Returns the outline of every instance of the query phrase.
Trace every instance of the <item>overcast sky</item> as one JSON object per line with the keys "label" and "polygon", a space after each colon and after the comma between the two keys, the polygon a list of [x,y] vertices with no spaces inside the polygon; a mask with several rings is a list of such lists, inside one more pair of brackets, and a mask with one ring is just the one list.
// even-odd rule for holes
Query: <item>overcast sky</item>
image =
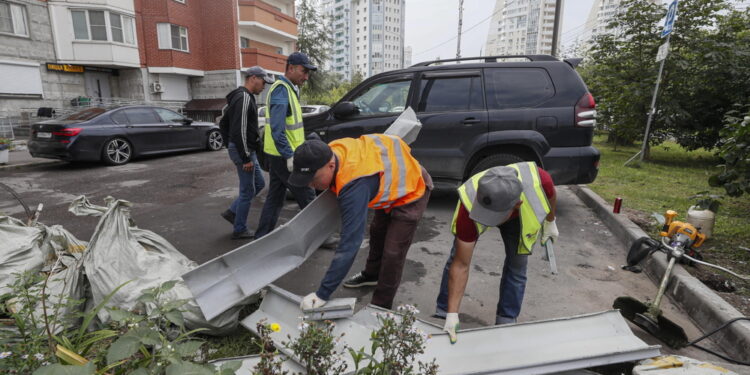
{"label": "overcast sky", "polygon": [[[406,5],[405,36],[405,46],[412,46],[412,63],[439,58],[451,58],[456,56],[457,42],[456,38],[458,27],[458,0],[404,0]],[[491,17],[494,11],[495,0],[464,0],[463,34],[461,42],[461,55],[465,57],[474,56],[479,56],[484,47]],[[563,47],[574,41],[576,36],[580,35],[594,0],[564,0],[562,35],[562,43]],[[750,1],[740,0],[736,2],[746,6]]]}
{"label": "overcast sky", "polygon": [[[445,58],[455,57],[457,45],[456,37],[458,29],[458,0],[405,0],[406,5],[405,40],[405,46],[412,46],[412,63],[434,59],[438,57]],[[495,0],[464,0],[463,33],[461,43],[462,56],[479,56],[485,44],[491,16],[494,12]],[[564,0],[562,42],[572,39],[583,29],[582,25],[585,21],[594,0]]]}

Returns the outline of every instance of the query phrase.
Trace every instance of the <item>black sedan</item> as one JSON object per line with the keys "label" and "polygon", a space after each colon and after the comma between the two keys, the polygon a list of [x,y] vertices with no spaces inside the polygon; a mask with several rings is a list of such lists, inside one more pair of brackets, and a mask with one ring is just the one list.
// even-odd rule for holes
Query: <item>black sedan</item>
{"label": "black sedan", "polygon": [[212,123],[194,121],[166,108],[151,106],[124,106],[113,108],[92,107],[57,119],[40,122],[33,125],[28,147],[32,157],[60,159],[72,161],[101,161],[110,165],[122,165],[139,156],[196,149],[220,150],[224,144],[218,126]]}

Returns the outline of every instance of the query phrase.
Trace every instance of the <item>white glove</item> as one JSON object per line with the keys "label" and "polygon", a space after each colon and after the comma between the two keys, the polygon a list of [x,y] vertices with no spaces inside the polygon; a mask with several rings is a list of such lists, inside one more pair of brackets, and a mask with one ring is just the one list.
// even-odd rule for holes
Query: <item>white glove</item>
{"label": "white glove", "polygon": [[543,224],[541,242],[542,245],[545,245],[548,240],[552,240],[553,243],[557,241],[559,234],[556,224],[555,220],[551,221],[544,220]]}
{"label": "white glove", "polygon": [[287,168],[290,173],[293,171],[293,157],[288,158],[286,161]]}
{"label": "white glove", "polygon": [[446,313],[446,321],[444,326],[443,331],[448,332],[451,344],[455,344],[457,340],[457,334],[456,332],[459,327],[459,320],[458,313]]}
{"label": "white glove", "polygon": [[303,311],[321,307],[325,305],[327,301],[320,298],[313,292],[304,297],[300,305],[300,307]]}

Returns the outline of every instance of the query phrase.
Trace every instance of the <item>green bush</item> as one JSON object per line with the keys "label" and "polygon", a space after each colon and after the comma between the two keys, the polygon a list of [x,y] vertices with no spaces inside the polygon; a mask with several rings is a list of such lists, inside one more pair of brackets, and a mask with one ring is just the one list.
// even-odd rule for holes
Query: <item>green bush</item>
{"label": "green bush", "polygon": [[737,197],[750,192],[750,104],[746,105],[737,105],[735,110],[730,111],[726,114],[720,140],[718,154],[723,160],[724,164],[718,166],[723,170],[709,178],[709,185],[713,187],[723,187],[729,196]]}

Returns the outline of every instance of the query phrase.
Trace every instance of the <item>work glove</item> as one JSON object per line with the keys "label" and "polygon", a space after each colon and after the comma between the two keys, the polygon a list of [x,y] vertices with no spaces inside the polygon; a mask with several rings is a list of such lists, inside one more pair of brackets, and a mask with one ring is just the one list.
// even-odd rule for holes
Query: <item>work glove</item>
{"label": "work glove", "polygon": [[325,305],[327,301],[324,300],[318,297],[315,292],[313,292],[304,297],[300,305],[300,307],[303,311],[321,307]]}
{"label": "work glove", "polygon": [[541,244],[545,246],[548,240],[552,240],[553,243],[557,241],[559,234],[556,224],[555,220],[551,221],[544,220],[542,230]]}
{"label": "work glove", "polygon": [[457,334],[456,332],[459,327],[459,320],[458,313],[446,313],[446,321],[443,330],[449,334],[451,344],[455,344],[457,340]]}
{"label": "work glove", "polygon": [[291,157],[286,160],[286,162],[287,168],[290,173],[293,171],[293,157]]}

